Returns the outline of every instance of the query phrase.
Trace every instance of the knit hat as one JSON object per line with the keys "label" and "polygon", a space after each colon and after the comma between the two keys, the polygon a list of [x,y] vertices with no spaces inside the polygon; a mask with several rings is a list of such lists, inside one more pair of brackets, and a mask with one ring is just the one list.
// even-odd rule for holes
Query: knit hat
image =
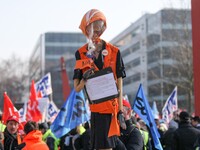
{"label": "knit hat", "polygon": [[180,120],[183,121],[189,121],[190,117],[189,113],[184,111],[182,111],[179,116]]}

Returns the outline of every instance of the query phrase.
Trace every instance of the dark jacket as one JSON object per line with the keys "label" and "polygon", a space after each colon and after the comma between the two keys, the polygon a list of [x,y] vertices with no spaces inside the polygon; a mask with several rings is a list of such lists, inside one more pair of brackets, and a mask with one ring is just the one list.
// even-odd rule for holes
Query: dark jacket
{"label": "dark jacket", "polygon": [[117,137],[116,140],[116,147],[112,149],[115,150],[127,150],[123,142]]}
{"label": "dark jacket", "polygon": [[200,124],[198,124],[195,128],[199,130],[200,130]]}
{"label": "dark jacket", "polygon": [[198,142],[197,142],[200,136],[200,131],[197,129],[193,127],[192,126],[189,122],[180,122],[179,124],[179,128],[175,131],[174,136],[173,150],[194,150],[197,145],[198,147]]}
{"label": "dark jacket", "polygon": [[60,144],[60,150],[73,150],[73,145],[72,140],[74,135],[75,136],[77,134],[76,129],[77,128],[73,129],[68,133],[61,137]]}
{"label": "dark jacket", "polygon": [[3,145],[2,141],[1,143],[0,141],[0,150],[4,150]]}
{"label": "dark jacket", "polygon": [[144,145],[143,138],[138,128],[135,127],[131,120],[132,119],[126,121],[126,123],[127,129],[125,130],[121,129],[121,134],[120,139],[124,144],[127,150],[143,150]]}
{"label": "dark jacket", "polygon": [[174,133],[177,128],[175,127],[169,127],[169,128],[164,134],[162,140],[163,149],[166,150],[172,150],[173,137]]}
{"label": "dark jacket", "polygon": [[4,135],[4,150],[15,150],[15,147],[19,146],[18,145],[17,137],[17,133],[15,134],[10,134],[7,129],[8,128],[5,128]]}
{"label": "dark jacket", "polygon": [[86,129],[86,131],[75,140],[74,145],[76,149],[77,150],[81,150],[79,149],[84,150],[91,150],[92,148],[91,147],[90,138],[91,130],[90,129]]}

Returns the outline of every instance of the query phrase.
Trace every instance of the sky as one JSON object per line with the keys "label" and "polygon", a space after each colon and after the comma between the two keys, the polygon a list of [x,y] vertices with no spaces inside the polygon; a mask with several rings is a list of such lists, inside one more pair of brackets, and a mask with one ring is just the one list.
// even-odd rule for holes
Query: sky
{"label": "sky", "polygon": [[40,35],[41,34],[47,32],[82,32],[78,27],[83,16],[87,11],[94,8],[99,10],[103,12],[107,19],[107,28],[101,37],[108,42],[124,30],[132,23],[133,23],[143,15],[146,13],[155,13],[161,9],[170,7],[175,8],[181,8],[186,7],[190,4],[190,0],[0,0],[0,60],[10,58],[14,55],[24,60],[29,58]]}

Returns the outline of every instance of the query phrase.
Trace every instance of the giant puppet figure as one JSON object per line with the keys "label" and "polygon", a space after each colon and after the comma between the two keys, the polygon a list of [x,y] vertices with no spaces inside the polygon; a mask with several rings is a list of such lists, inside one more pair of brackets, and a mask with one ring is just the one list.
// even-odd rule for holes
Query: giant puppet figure
{"label": "giant puppet figure", "polygon": [[[123,109],[122,101],[123,89],[122,91],[123,83],[122,77],[123,78],[126,76],[123,61],[119,49],[111,44],[105,41],[100,38],[107,26],[106,21],[104,14],[100,11],[96,9],[91,9],[82,17],[81,23],[79,27],[88,40],[88,42],[77,50],[75,54],[76,60],[76,67],[75,65],[73,80],[74,78],[74,87],[77,92],[87,87],[88,78],[93,74],[97,73],[105,69],[110,67],[112,71],[114,77],[115,85],[118,90],[118,96],[114,98],[108,99],[105,101],[97,103],[93,102],[89,99],[91,114],[91,138],[92,148],[97,149],[111,149],[115,147],[117,138],[120,134],[120,130],[119,126],[126,129],[125,123],[123,119],[122,113]],[[94,87],[98,92],[98,86]]]}

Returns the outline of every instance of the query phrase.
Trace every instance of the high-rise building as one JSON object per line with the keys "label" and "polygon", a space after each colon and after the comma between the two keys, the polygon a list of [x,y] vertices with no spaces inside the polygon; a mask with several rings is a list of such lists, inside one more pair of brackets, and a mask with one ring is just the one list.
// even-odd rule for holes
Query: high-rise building
{"label": "high-rise building", "polygon": [[49,72],[51,73],[51,77],[53,92],[52,97],[54,101],[57,105],[58,107],[62,105],[64,101],[63,98],[62,87],[61,72],[60,74],[61,69],[60,64],[60,57],[64,57],[66,64],[67,68],[66,68],[69,81],[71,88],[73,88],[73,82],[72,77],[74,68],[75,60],[75,51],[84,44],[86,43],[86,39],[84,35],[81,33],[75,33],[53,32],[46,32],[48,33],[41,34],[35,46],[29,62],[30,66],[29,67],[30,76],[30,80],[35,80],[35,83],[36,82],[42,78],[43,76]]}
{"label": "high-rise building", "polygon": [[[182,106],[186,105],[186,99],[188,99],[186,88],[182,88],[184,84],[186,87],[189,83],[185,82],[186,76],[183,70],[181,70],[181,59],[184,58],[179,54],[182,53],[185,58],[186,63],[191,65],[192,61],[191,56],[192,58],[191,37],[191,11],[187,9],[163,9],[154,14],[146,14],[133,23],[113,39],[111,43],[119,47],[125,64],[127,77],[123,81],[124,88],[123,92],[128,95],[131,103],[135,97],[137,91],[140,83],[143,85],[144,91],[150,102],[157,101],[160,109],[176,85],[178,85],[178,94],[181,107]],[[183,53],[189,57],[190,58],[186,58]],[[189,69],[193,67],[190,65]]]}

